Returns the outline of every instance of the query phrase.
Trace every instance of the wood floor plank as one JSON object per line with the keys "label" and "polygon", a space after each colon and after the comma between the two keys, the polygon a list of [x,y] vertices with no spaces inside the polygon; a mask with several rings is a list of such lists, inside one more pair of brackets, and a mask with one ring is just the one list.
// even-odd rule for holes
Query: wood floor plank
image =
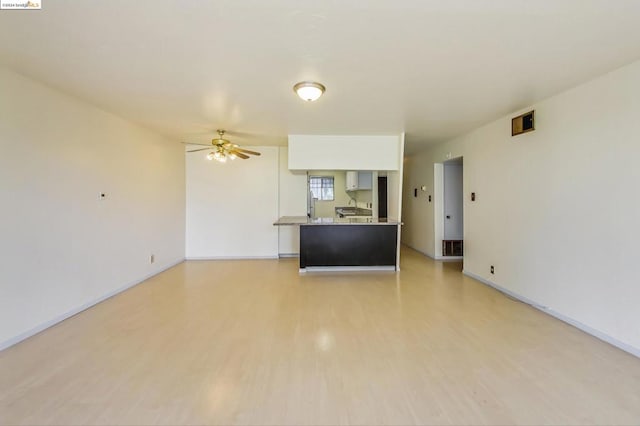
{"label": "wood floor plank", "polygon": [[186,262],[0,353],[0,424],[286,424],[307,425],[336,424],[640,424],[640,360],[461,274],[459,264],[434,262],[405,247],[401,272],[298,274],[297,259]]}

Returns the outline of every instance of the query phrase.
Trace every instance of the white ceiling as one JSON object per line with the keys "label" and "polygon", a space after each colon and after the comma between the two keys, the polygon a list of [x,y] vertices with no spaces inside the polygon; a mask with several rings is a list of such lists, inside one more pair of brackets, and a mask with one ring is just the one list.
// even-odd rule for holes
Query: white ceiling
{"label": "white ceiling", "polygon": [[[201,135],[220,127],[255,136],[236,137],[248,144],[286,144],[286,134],[396,134],[405,130],[409,153],[427,144],[442,141],[640,58],[640,0],[521,0],[409,1],[353,0],[313,1],[291,0],[181,0],[105,0],[101,1],[43,0],[42,11],[0,11],[0,62],[10,68],[96,104],[115,113],[180,140],[201,141],[209,138]],[[302,80],[316,80],[328,86],[326,94],[316,103],[303,103],[292,92],[293,84]]]}

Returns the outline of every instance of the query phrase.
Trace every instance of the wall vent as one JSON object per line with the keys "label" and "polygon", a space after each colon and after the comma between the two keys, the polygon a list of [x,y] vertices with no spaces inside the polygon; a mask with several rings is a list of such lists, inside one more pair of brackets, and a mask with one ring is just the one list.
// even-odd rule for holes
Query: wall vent
{"label": "wall vent", "polygon": [[463,256],[463,240],[443,240],[443,256]]}
{"label": "wall vent", "polygon": [[517,135],[535,130],[535,121],[534,123],[535,116],[535,112],[536,111],[532,110],[528,112],[516,117],[512,119],[512,137]]}

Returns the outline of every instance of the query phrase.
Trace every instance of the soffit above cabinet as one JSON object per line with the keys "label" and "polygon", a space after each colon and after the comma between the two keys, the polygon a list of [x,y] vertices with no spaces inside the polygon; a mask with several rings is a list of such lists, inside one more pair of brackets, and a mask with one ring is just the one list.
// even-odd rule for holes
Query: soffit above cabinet
{"label": "soffit above cabinet", "polygon": [[292,170],[400,170],[402,158],[402,147],[404,140],[403,135],[388,135],[384,136],[376,135],[359,135],[355,136],[337,135],[289,135],[288,142],[288,168]]}

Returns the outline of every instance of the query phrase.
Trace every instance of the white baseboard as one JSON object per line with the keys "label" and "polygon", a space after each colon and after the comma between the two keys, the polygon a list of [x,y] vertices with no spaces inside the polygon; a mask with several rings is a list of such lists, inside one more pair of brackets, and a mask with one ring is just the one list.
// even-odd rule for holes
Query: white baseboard
{"label": "white baseboard", "polygon": [[272,259],[277,259],[280,257],[277,255],[271,255],[269,256],[210,256],[202,257],[194,256],[186,257],[185,260],[192,261],[220,260],[249,260]]}
{"label": "white baseboard", "polygon": [[433,259],[440,261],[460,261],[464,259],[463,256],[437,256]]}
{"label": "white baseboard", "polygon": [[435,256],[413,247],[405,244],[408,247],[418,252],[431,259],[439,261],[457,261],[464,260],[464,256]]}
{"label": "white baseboard", "polygon": [[581,330],[586,333],[591,335],[639,358],[640,358],[640,349],[623,342],[602,332],[554,310],[525,297],[511,291],[479,276],[465,270],[464,269],[463,274],[493,288],[511,297],[527,304],[543,312],[556,318]]}
{"label": "white baseboard", "polygon": [[360,272],[383,271],[389,271],[396,272],[396,266],[318,266],[314,267],[299,268],[299,273],[314,272]]}
{"label": "white baseboard", "polygon": [[425,256],[431,258],[429,259],[437,260],[436,257],[433,256],[428,253],[425,252],[410,245],[403,243],[405,246],[424,255]]}
{"label": "white baseboard", "polygon": [[114,296],[139,284],[154,276],[159,274],[183,262],[185,259],[179,259],[169,264],[158,271],[147,275],[142,278],[126,284],[125,285],[107,293],[103,296],[81,305],[56,317],[18,335],[1,342],[0,343],[0,351],[1,351],[41,332],[52,326],[69,318],[93,306]]}
{"label": "white baseboard", "polygon": [[299,258],[299,253],[281,253],[277,256],[280,258]]}

